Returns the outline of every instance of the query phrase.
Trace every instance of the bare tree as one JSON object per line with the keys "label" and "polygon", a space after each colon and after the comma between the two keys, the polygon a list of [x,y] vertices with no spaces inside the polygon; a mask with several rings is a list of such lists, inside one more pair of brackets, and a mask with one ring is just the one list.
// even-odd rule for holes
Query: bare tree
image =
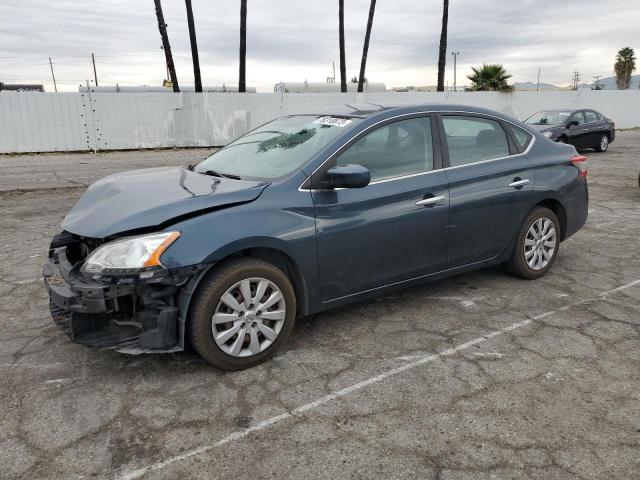
{"label": "bare tree", "polygon": [[198,51],[195,28],[191,0],[185,0],[190,41],[192,56],[194,75],[195,92],[202,92],[202,86]]}
{"label": "bare tree", "polygon": [[368,54],[369,44],[371,32],[375,10],[376,0],[371,0],[366,31],[362,57],[357,92],[363,92],[363,88],[365,81],[365,71],[367,58]]}
{"label": "bare tree", "polygon": [[443,6],[442,25],[439,49],[438,72],[437,87],[437,91],[444,91],[445,70],[446,64],[447,39],[448,19],[448,14],[449,0],[443,0]]}
{"label": "bare tree", "polygon": [[239,92],[246,92],[246,32],[247,10],[247,0],[241,0],[240,25],[240,49],[239,56],[240,54],[239,63]]}
{"label": "bare tree", "polygon": [[158,26],[162,41],[163,48],[165,53],[166,64],[172,84],[174,92],[180,92],[174,64],[167,32],[167,26],[164,20],[161,3],[161,0],[154,0]]}
{"label": "bare tree", "polygon": [[340,60],[341,92],[347,92],[346,64],[345,46],[344,27],[344,0],[339,0],[339,38]]}

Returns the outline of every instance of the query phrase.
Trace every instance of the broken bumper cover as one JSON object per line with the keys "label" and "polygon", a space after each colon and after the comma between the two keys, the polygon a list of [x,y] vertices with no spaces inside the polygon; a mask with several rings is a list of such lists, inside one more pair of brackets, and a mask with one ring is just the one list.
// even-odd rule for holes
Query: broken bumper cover
{"label": "broken bumper cover", "polygon": [[114,349],[126,353],[173,352],[183,350],[186,315],[188,303],[198,281],[207,269],[205,265],[169,271],[159,272],[157,278],[142,281],[134,276],[118,277],[91,278],[79,272],[79,265],[73,266],[67,257],[66,247],[52,249],[47,263],[43,267],[44,282],[50,296],[50,309],[53,320],[73,342],[101,349]]}

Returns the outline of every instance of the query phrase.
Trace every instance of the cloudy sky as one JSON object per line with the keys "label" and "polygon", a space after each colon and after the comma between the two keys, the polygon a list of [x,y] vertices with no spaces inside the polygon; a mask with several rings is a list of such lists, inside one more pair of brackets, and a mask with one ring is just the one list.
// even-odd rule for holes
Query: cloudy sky
{"label": "cloudy sky", "polygon": [[[459,50],[458,81],[469,73],[470,67],[484,62],[503,63],[516,81],[535,81],[540,67],[542,83],[569,84],[573,70],[580,70],[582,80],[591,81],[594,75],[611,76],[615,52],[622,46],[640,47],[640,6],[636,0],[450,0],[448,51]],[[29,0],[1,0],[0,7],[0,81],[44,83],[47,90],[53,90],[48,60],[52,56],[59,90],[74,90],[92,76],[90,53],[95,52],[99,84],[159,85],[165,75],[164,59],[152,0],[55,1]],[[247,81],[259,91],[271,91],[277,81],[324,81],[331,73],[332,61],[338,62],[338,0],[248,0]],[[384,82],[389,87],[408,85],[435,85],[442,2],[438,0],[378,0],[367,66],[367,76],[371,81]],[[237,84],[239,0],[214,1],[193,0],[204,85]],[[194,84],[184,4],[183,0],[162,0],[180,84]],[[349,77],[357,75],[370,0],[345,0],[346,20],[347,69]],[[448,55],[447,81],[453,82],[452,57]]]}

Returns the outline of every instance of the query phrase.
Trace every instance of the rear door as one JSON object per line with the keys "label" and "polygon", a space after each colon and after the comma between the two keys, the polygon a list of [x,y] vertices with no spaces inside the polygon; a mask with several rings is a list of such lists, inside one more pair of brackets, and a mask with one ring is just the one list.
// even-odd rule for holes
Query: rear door
{"label": "rear door", "polygon": [[348,145],[333,161],[328,162],[312,176],[322,176],[324,171],[334,165],[359,164],[371,171],[371,183],[363,188],[324,190],[312,191],[316,214],[317,247],[321,297],[324,302],[391,284],[446,268],[449,217],[448,204],[447,177],[442,168],[440,147],[433,139],[438,139],[436,123],[428,114],[386,123]]}
{"label": "rear door", "polygon": [[449,267],[456,267],[494,258],[502,252],[523,221],[533,188],[533,173],[525,154],[526,148],[533,139],[529,133],[505,122],[511,128],[518,128],[520,146],[516,145],[516,138],[506,131],[501,121],[496,118],[472,114],[452,114],[444,113],[440,115],[445,169],[449,181],[450,209],[449,248]]}
{"label": "rear door", "polygon": [[602,136],[606,131],[606,125],[601,116],[599,116],[595,111],[589,110],[585,110],[585,121],[586,119],[585,127],[588,128],[588,138],[587,142],[589,146],[599,145]]}

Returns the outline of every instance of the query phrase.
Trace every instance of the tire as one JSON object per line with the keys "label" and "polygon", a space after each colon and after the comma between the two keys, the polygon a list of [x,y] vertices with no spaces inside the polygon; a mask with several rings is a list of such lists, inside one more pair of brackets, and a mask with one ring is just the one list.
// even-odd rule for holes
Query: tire
{"label": "tire", "polygon": [[[506,269],[514,275],[526,279],[536,279],[542,277],[552,266],[559,250],[561,229],[557,216],[549,209],[542,207],[535,207],[525,220],[518,235],[510,261],[506,263]],[[538,227],[538,231],[542,228],[545,236],[549,238],[548,242],[538,241],[535,236],[536,229],[534,225]],[[554,242],[553,249],[550,254],[550,242]],[[550,236],[552,225],[554,234]],[[545,230],[543,225],[549,225]],[[530,241],[537,242],[532,245]],[[526,245],[527,252],[525,252],[525,241]],[[533,266],[529,263],[533,260]],[[529,253],[533,250],[533,254]]]}
{"label": "tire", "polygon": [[567,143],[567,139],[564,137],[560,137],[555,141],[558,143],[566,144]]}
{"label": "tire", "polygon": [[[289,335],[294,324],[296,315],[296,300],[294,288],[286,275],[272,264],[262,260],[248,257],[242,257],[225,262],[215,269],[202,280],[189,308],[187,327],[191,344],[198,354],[216,368],[229,371],[245,369],[263,363],[273,356]],[[248,287],[249,307],[247,307],[242,294]],[[273,304],[266,307],[264,313],[258,306],[269,304],[275,298],[280,298]],[[231,308],[228,303],[240,308]]]}
{"label": "tire", "polygon": [[605,152],[608,150],[609,142],[609,136],[607,135],[602,135],[600,139],[599,144],[594,147],[595,151],[598,152]]}

